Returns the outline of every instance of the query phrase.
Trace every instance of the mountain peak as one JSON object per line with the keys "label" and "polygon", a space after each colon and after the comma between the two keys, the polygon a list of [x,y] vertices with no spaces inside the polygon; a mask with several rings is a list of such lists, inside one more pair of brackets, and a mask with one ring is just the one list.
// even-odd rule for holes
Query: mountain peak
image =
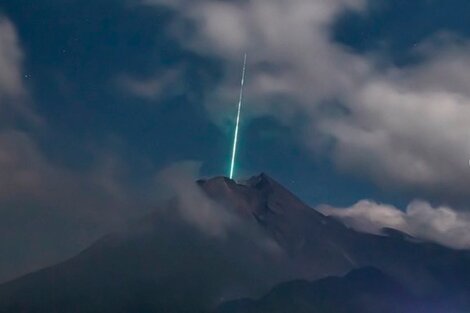
{"label": "mountain peak", "polygon": [[197,180],[197,183],[202,186],[213,185],[221,185],[219,184],[230,186],[241,185],[254,188],[260,185],[276,185],[280,186],[281,185],[263,171],[259,174],[251,177],[249,179],[237,181],[228,177],[224,176],[216,176],[211,178],[205,179],[201,179]]}
{"label": "mountain peak", "polygon": [[246,185],[250,187],[258,189],[262,189],[264,187],[271,186],[276,186],[280,187],[282,186],[273,179],[266,174],[266,173],[263,172],[256,176],[253,176],[243,183]]}
{"label": "mountain peak", "polygon": [[246,185],[239,183],[227,177],[219,176],[208,179],[202,179],[197,181],[197,183],[208,197],[222,205],[233,209],[238,213],[242,215],[250,215],[255,207],[258,207],[261,201],[260,197],[254,189]]}
{"label": "mountain peak", "polygon": [[201,179],[196,182],[209,197],[222,205],[235,208],[238,213],[253,215],[257,217],[268,211],[277,214],[285,214],[290,210],[312,210],[293,194],[272,178],[265,173],[261,173],[245,180],[236,181],[226,177],[220,176],[208,179]]}
{"label": "mountain peak", "polygon": [[[225,177],[216,177],[205,180],[199,180],[198,183],[207,196],[223,206],[231,209],[240,216],[246,218],[253,218],[283,247],[292,254],[303,254],[309,245],[308,241],[321,241],[327,237],[336,237],[332,233],[347,231],[343,225],[325,216],[307,205],[279,183],[265,173],[261,173],[246,180],[238,182]],[[307,240],[306,233],[311,238]],[[315,250],[307,253],[317,253]]]}

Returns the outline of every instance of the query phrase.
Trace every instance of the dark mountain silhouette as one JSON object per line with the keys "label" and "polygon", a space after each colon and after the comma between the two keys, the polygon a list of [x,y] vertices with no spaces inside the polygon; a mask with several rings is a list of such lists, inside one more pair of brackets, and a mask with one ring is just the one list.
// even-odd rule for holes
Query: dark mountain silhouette
{"label": "dark mountain silhouette", "polygon": [[343,277],[328,277],[314,282],[300,281],[294,281],[282,284],[276,287],[265,296],[257,300],[245,299],[228,302],[223,304],[217,309],[217,313],[281,313],[286,312],[307,313],[326,313],[330,312],[341,313],[432,313],[444,312],[451,313],[466,312],[454,299],[440,299],[421,297],[411,293],[389,276],[374,268],[363,268],[351,272]]}
{"label": "dark mountain silhouette", "polygon": [[[212,309],[224,301],[244,297],[258,297],[277,284],[291,280],[321,280],[313,284],[298,281],[280,286],[258,302],[246,300],[222,306],[222,312],[246,312],[239,309],[245,305],[253,312],[261,312],[272,305],[286,308],[287,312],[353,312],[339,306],[333,311],[325,309],[336,296],[339,304],[352,305],[363,296],[377,298],[376,311],[359,312],[403,312],[381,309],[392,304],[396,298],[409,299],[411,304],[423,299],[437,303],[449,303],[455,306],[465,307],[470,296],[470,251],[457,251],[431,243],[421,243],[400,232],[386,230],[382,236],[359,233],[309,207],[264,173],[241,183],[222,177],[198,181],[195,190],[206,197],[208,202],[197,196],[194,201],[179,201],[178,197],[159,210],[120,232],[106,236],[75,257],[65,262],[0,285],[0,312],[199,312]],[[190,216],[181,217],[181,206],[190,206],[196,210],[217,203],[216,210],[228,212],[230,217],[203,215],[202,220],[224,221],[225,229],[216,236],[197,229],[197,223],[189,223]],[[352,273],[343,278],[323,278],[333,275],[343,275],[352,270],[371,266],[379,270],[368,269]],[[309,303],[289,310],[285,307],[296,300]],[[321,311],[314,311],[314,307],[321,299],[326,299]],[[320,298],[310,297],[313,287],[314,293],[325,294]],[[276,304],[276,294],[282,302]]]}

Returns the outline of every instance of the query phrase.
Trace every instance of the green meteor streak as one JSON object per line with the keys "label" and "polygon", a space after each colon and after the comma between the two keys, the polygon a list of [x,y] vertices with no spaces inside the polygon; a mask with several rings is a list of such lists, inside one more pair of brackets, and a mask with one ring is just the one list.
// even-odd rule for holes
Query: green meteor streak
{"label": "green meteor streak", "polygon": [[238,138],[239,126],[243,96],[243,90],[245,77],[246,63],[247,56],[245,52],[244,58],[243,67],[243,69],[241,83],[240,96],[239,98],[238,109],[234,138],[232,154],[230,173],[230,179],[233,179],[234,170],[236,157]]}

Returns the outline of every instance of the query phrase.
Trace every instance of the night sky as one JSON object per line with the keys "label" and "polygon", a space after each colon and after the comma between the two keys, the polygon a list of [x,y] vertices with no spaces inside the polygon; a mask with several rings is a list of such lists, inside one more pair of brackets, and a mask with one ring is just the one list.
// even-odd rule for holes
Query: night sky
{"label": "night sky", "polygon": [[[470,25],[468,0],[441,1],[433,0],[296,0],[292,1],[252,0],[92,0],[3,0],[0,4],[0,252],[0,282],[56,262],[80,251],[96,238],[155,207],[165,194],[158,173],[171,166],[190,168],[195,178],[228,174],[243,54],[248,53],[247,76],[236,175],[239,180],[265,171],[313,207],[326,204],[325,213],[365,218],[381,225],[391,225],[454,247],[470,246],[468,205],[470,198]],[[356,224],[373,232],[373,226]]]}

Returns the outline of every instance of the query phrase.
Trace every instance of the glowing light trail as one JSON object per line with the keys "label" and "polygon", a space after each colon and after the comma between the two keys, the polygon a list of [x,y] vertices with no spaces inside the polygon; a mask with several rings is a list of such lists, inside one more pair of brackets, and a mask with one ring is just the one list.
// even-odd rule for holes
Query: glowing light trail
{"label": "glowing light trail", "polygon": [[238,106],[238,110],[237,114],[235,131],[234,138],[233,146],[231,163],[230,172],[230,179],[233,179],[234,170],[236,157],[238,138],[239,126],[243,96],[243,90],[245,77],[246,65],[246,61],[247,57],[246,52],[244,56],[243,69],[241,83],[240,93]]}

